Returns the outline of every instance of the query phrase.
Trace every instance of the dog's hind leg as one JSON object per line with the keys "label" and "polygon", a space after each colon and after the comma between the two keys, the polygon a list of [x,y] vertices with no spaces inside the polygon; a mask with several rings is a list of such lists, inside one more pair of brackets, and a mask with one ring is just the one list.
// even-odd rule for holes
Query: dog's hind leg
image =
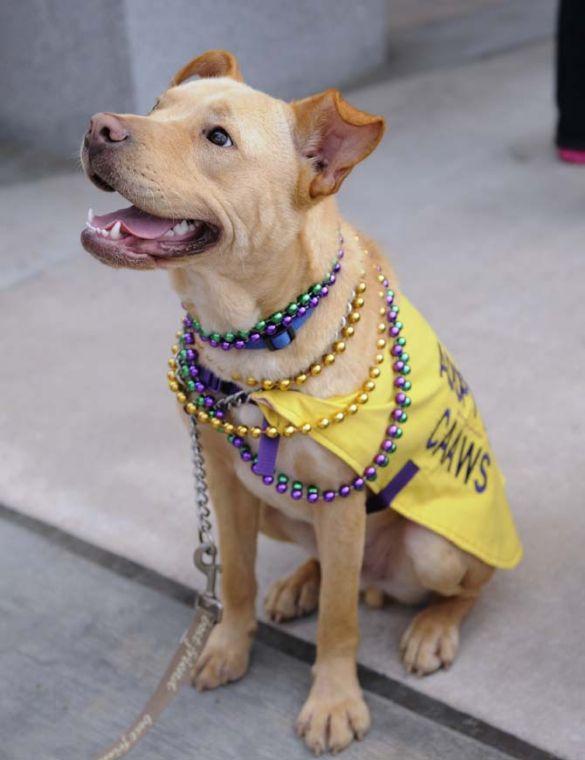
{"label": "dog's hind leg", "polygon": [[403,662],[407,671],[420,676],[429,674],[443,667],[449,667],[455,658],[459,643],[459,627],[474,605],[482,588],[492,576],[494,569],[471,555],[459,549],[446,539],[418,525],[410,523],[405,538],[406,549],[413,563],[416,574],[424,587],[436,594],[427,607],[417,614],[402,637],[400,647]]}
{"label": "dog's hind leg", "polygon": [[317,609],[321,576],[319,563],[317,559],[311,558],[300,566],[290,575],[274,582],[267,593],[264,604],[266,613],[270,619],[276,622],[281,622],[308,615]]}
{"label": "dog's hind leg", "polygon": [[363,596],[366,606],[372,609],[379,609],[383,608],[387,600],[385,593],[381,590],[373,586],[365,589]]}
{"label": "dog's hind leg", "polygon": [[[319,562],[314,556],[300,565],[293,573],[276,581],[270,586],[264,601],[265,612],[270,619],[276,622],[283,622],[310,614],[317,609],[321,576]],[[304,547],[310,555],[316,555],[317,549],[314,530],[312,526],[284,515],[268,505],[262,504],[260,528],[262,533],[276,540],[296,543]]]}

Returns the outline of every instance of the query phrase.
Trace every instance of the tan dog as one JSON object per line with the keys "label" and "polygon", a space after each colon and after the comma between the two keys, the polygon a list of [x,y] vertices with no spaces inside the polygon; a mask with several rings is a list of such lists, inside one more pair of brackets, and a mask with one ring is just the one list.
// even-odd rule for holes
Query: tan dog
{"label": "tan dog", "polygon": [[[276,380],[295,376],[325,352],[338,333],[340,319],[364,268],[369,291],[377,292],[376,274],[364,256],[387,267],[371,240],[358,240],[354,229],[340,217],[334,195],[353,166],[373,152],[384,131],[384,119],[353,109],[333,90],[288,104],[245,86],[233,55],[213,50],[197,58],[178,73],[149,116],[98,114],[92,118],[81,155],[87,176],[102,190],[116,190],[146,214],[116,220],[116,212],[84,230],[83,247],[107,264],[140,269],[166,268],[183,305],[213,330],[247,329],[323,277],[335,253],[339,229],[344,234],[346,254],[338,282],[293,342],[283,351],[218,351],[203,343],[200,348],[201,361],[221,378],[256,376]],[[326,505],[297,501],[264,486],[221,435],[206,427],[202,435],[221,542],[223,616],[198,664],[195,682],[199,689],[211,689],[245,675],[256,624],[254,568],[258,530],[278,540],[299,542],[312,557],[289,577],[276,582],[267,594],[266,611],[275,621],[289,620],[320,608],[313,685],[296,726],[313,752],[338,751],[367,732],[371,720],[356,676],[359,589],[367,589],[366,600],[379,605],[386,595],[407,603],[418,602],[434,591],[429,605],[416,615],[401,641],[401,654],[407,670],[422,675],[451,664],[457,651],[460,626],[494,569],[444,538],[389,509],[366,517],[364,491]],[[335,364],[305,382],[303,392],[322,398],[349,393],[362,384],[371,359],[370,335],[375,337],[380,303],[366,298],[359,327],[362,340],[352,339]],[[339,483],[352,475],[347,465],[308,436],[285,437],[280,446],[279,465],[300,480],[320,484]],[[262,417],[257,407],[247,405],[236,411],[236,424],[259,425]],[[170,234],[167,218],[181,223]],[[200,80],[182,83],[196,74]]]}

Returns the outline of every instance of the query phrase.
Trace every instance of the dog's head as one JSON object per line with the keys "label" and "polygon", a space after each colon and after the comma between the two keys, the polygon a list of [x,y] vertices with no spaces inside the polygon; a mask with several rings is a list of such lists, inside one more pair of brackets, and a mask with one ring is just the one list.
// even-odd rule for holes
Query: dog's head
{"label": "dog's head", "polygon": [[263,236],[277,234],[290,241],[302,227],[303,215],[323,198],[335,193],[350,170],[376,147],[384,131],[384,118],[359,111],[344,101],[335,89],[288,104],[244,85],[236,58],[226,51],[209,51],[186,65],[176,75],[148,115],[96,113],[83,140],[81,156],[86,175],[102,190],[120,192],[132,205],[128,208],[89,219],[81,241],[88,251],[109,265],[145,269],[185,265],[219,255],[226,257],[264,244]]}

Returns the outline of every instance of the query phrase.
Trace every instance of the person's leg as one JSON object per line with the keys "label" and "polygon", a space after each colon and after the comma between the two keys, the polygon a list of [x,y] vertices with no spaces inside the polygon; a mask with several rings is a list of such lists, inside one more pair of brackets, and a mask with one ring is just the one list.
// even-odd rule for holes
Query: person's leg
{"label": "person's leg", "polygon": [[571,161],[571,153],[576,160],[581,153],[585,164],[585,2],[581,0],[561,0],[558,17],[556,97],[559,115],[556,136],[556,144],[563,158]]}

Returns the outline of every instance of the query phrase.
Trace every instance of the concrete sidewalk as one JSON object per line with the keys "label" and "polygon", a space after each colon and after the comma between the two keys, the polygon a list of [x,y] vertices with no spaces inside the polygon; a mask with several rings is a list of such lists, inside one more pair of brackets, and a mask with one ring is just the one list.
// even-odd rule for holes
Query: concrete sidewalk
{"label": "concrete sidewalk", "polygon": [[[109,569],[81,557],[84,547],[19,520],[0,510],[0,614],[3,651],[0,655],[2,757],[11,760],[81,760],[104,750],[122,733],[145,705],[191,617],[189,608],[169,595],[177,589],[165,583],[158,592],[133,579],[120,577],[121,563]],[[185,688],[130,756],[146,760],[185,760],[200,757],[210,760],[268,760],[276,756],[294,760],[313,757],[294,734],[293,724],[310,686],[310,666],[259,641],[254,646],[250,671],[241,682],[203,695]],[[498,760],[514,756],[444,726],[437,718],[430,720],[365,689],[374,725],[364,744],[355,744],[343,754],[349,760]],[[530,752],[532,760],[548,760],[536,750],[512,744],[512,748]],[[508,737],[496,737],[505,749]],[[481,734],[482,726],[474,726],[475,734]]]}
{"label": "concrete sidewalk", "polygon": [[[356,105],[386,114],[391,128],[381,148],[349,179],[340,199],[347,215],[384,244],[410,297],[426,315],[458,359],[478,399],[508,481],[510,496],[526,549],[526,559],[516,572],[498,574],[464,628],[461,652],[453,669],[420,682],[403,676],[396,644],[413,611],[401,608],[362,612],[362,664],[561,756],[580,760],[584,745],[585,664],[580,633],[585,614],[583,537],[585,521],[579,464],[585,414],[582,386],[585,346],[580,327],[585,266],[584,171],[556,163],[552,150],[551,47],[540,44],[458,69],[444,70],[362,89],[351,96]],[[0,384],[4,404],[0,412],[1,501],[189,585],[193,583],[191,564],[193,515],[188,444],[164,386],[165,360],[180,314],[163,276],[108,271],[81,252],[76,238],[89,204],[101,211],[116,206],[116,199],[98,194],[80,176],[50,175],[39,181],[5,185],[0,190],[1,225],[9,230],[1,251],[4,291],[0,298],[0,347],[5,365]],[[261,589],[300,559],[299,553],[264,541],[258,558]],[[296,637],[312,640],[313,619],[288,627]]]}

